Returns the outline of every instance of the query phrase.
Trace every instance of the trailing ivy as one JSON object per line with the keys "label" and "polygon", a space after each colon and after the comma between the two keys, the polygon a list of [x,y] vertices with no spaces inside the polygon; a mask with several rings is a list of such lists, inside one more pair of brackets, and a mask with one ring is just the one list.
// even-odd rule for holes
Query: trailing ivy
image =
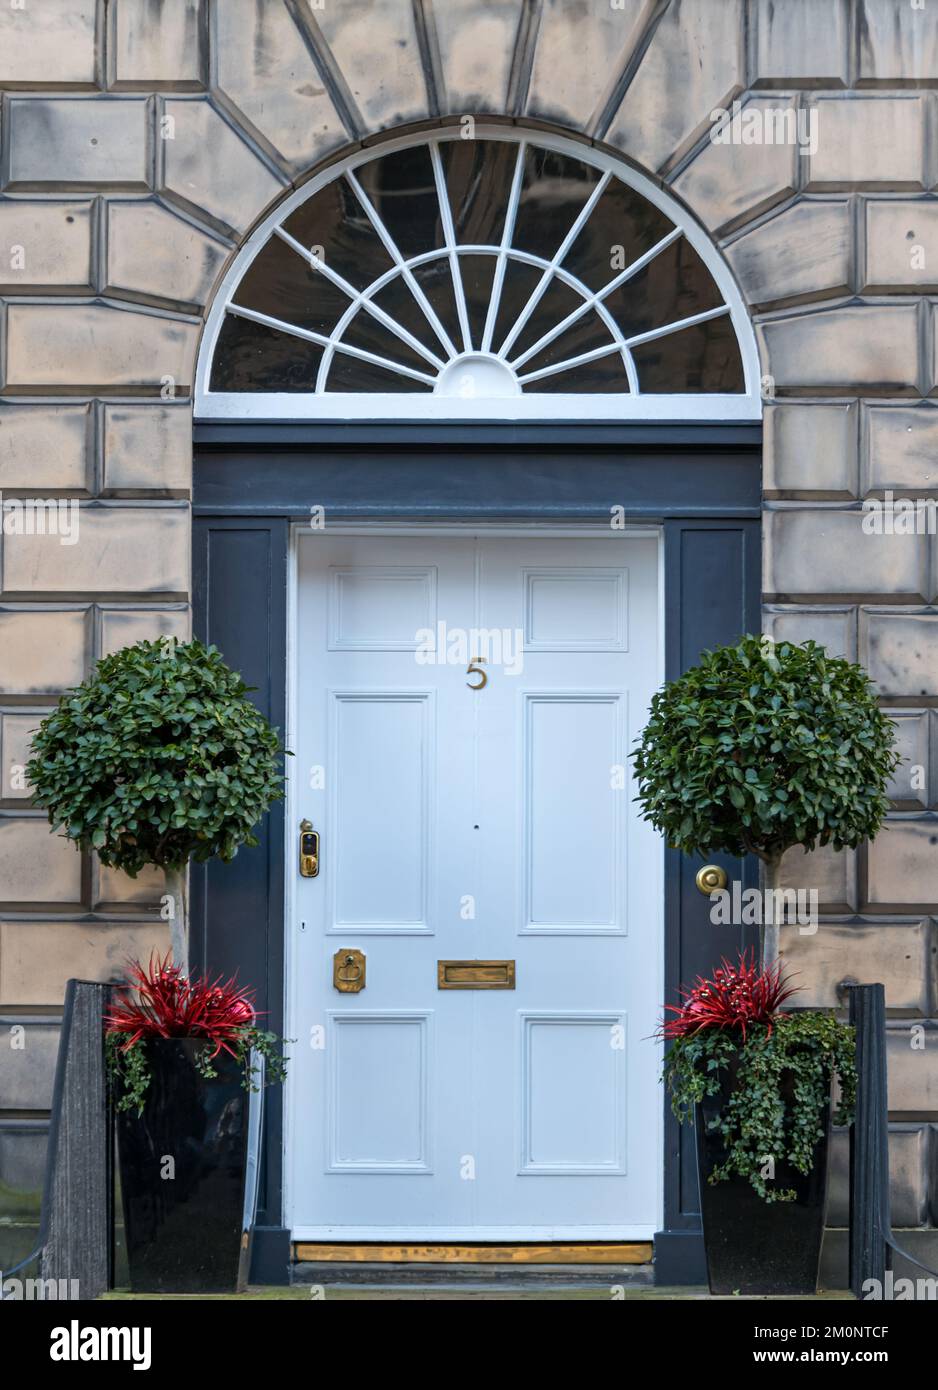
{"label": "trailing ivy", "polygon": [[824,1134],[824,1118],[834,1076],[840,1081],[840,1099],[833,1123],[846,1126],[853,1122],[856,1093],[855,1037],[853,1028],[825,1012],[778,1014],[771,1024],[753,1024],[744,1042],[736,1032],[710,1028],[676,1038],[665,1058],[663,1077],[670,1091],[672,1108],[680,1123],[694,1118],[695,1109],[704,1099],[718,1095],[731,1068],[734,1076],[732,1091],[710,1128],[720,1133],[726,1150],[726,1159],[713,1170],[709,1182],[716,1183],[736,1175],[747,1179],[759,1196],[769,1203],[795,1200],[793,1189],[773,1188],[763,1175],[767,1157],[788,1163],[804,1175],[812,1170],[817,1144]]}
{"label": "trailing ivy", "polygon": [[[114,1091],[117,1111],[135,1110],[139,1116],[143,1112],[152,1075],[147,1054],[147,1040],[141,1039],[128,1048],[131,1035],[110,1031],[106,1036],[106,1053],[107,1067]],[[265,1063],[263,1076],[264,1086],[282,1083],[286,1076],[286,1064],[280,1050],[280,1041],[275,1033],[248,1026],[229,1045],[241,1068],[243,1088],[255,1092],[260,1090],[260,1068],[252,1056],[252,1051],[263,1056]],[[215,1046],[208,1040],[194,1055],[194,1067],[203,1078],[211,1080],[219,1074],[214,1064]]]}

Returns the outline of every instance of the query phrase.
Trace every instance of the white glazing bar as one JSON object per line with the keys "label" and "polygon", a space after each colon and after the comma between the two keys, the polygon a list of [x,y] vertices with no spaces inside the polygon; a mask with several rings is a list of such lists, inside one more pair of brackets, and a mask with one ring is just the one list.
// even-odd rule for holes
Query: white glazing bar
{"label": "white glazing bar", "polygon": [[595,188],[577,217],[528,300],[521,313],[499,349],[501,355],[506,356],[515,340],[543,295],[553,275],[555,269],[561,262],[576,239],[589,217],[611,178],[611,172],[607,171],[602,175]]}
{"label": "white glazing bar", "polygon": [[352,300],[355,308],[361,307],[436,368],[441,371],[445,364],[408,331],[363,293],[359,291],[322,260],[314,256],[300,243],[281,227],[277,227],[274,232],[288,246],[310,264],[311,268],[327,278]]}
{"label": "white glazing bar", "polygon": [[[729,313],[728,305],[700,313],[624,340],[624,345],[627,349],[668,335],[689,327]],[[615,342],[518,377],[518,381],[522,384],[565,371],[582,364],[608,355],[613,352],[620,351],[622,344]]]}
{"label": "white glazing bar", "polygon": [[625,339],[626,346],[630,348],[674,333],[686,328],[731,313],[728,305],[722,305],[710,310],[672,322],[655,329]]}
{"label": "white glazing bar", "polygon": [[508,262],[507,253],[513,237],[523,178],[527,144],[523,141],[519,144],[501,241],[498,254],[484,330],[482,345],[482,352],[490,351],[492,338],[500,305],[502,289]]}
{"label": "white glazing bar", "polygon": [[455,231],[439,146],[436,141],[431,141],[429,147],[445,243],[447,250],[460,328],[462,334],[464,350],[469,353],[472,349],[472,342],[463,284],[456,251]]}
{"label": "white glazing bar", "polygon": [[450,358],[457,356],[458,352],[429,301],[417,282],[393,239],[357,179],[353,171],[349,170],[345,176],[385,248],[395,264],[399,267],[407,285]]}
{"label": "white glazing bar", "polygon": [[308,330],[234,303],[228,303],[228,313],[256,322],[274,330],[304,339],[324,347],[332,346],[335,351],[339,351],[381,367],[394,373],[427,383],[431,386],[435,385],[436,378],[368,351],[343,342],[333,343],[331,339],[313,330]]}
{"label": "white glazing bar", "polygon": [[678,238],[682,235],[681,228],[675,228],[599,291],[589,294],[586,300],[552,328],[545,333],[541,338],[512,361],[511,365],[516,369],[546,346],[586,313],[592,310],[617,288],[637,274]]}
{"label": "white glazing bar", "polygon": [[563,361],[538,370],[517,378],[521,385],[569,370],[581,365],[621,351],[620,344],[615,341],[600,347]]}

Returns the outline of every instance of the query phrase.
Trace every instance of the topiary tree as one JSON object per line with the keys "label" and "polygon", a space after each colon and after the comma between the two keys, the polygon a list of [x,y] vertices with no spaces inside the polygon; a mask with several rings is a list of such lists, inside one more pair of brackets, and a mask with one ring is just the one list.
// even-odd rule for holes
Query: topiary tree
{"label": "topiary tree", "polygon": [[215,647],[165,637],[137,643],[99,661],[92,677],[65,693],[34,734],[27,772],[36,804],[47,810],[50,824],[82,848],[96,851],[102,863],[134,876],[148,864],[164,870],[172,903],[172,945],[174,961],[186,970],[186,878],[189,859],[231,861],[241,844],[256,845],[252,830],[273,801],[283,796],[282,748],[276,732],[246,696],[249,687],[226,665]]}
{"label": "topiary tree", "polygon": [[746,635],[738,645],[704,652],[700,663],[654,695],[649,718],[633,755],[643,816],[664,833],[670,845],[687,853],[753,853],[763,862],[771,907],[763,924],[763,961],[768,966],[778,960],[778,894],[781,858],[787,849],[800,844],[807,852],[827,843],[839,850],[875,836],[887,813],[886,785],[900,758],[893,750],[893,723],[878,708],[869,679],[860,667],[841,658],[832,658],[815,642],[777,644],[766,638]]}

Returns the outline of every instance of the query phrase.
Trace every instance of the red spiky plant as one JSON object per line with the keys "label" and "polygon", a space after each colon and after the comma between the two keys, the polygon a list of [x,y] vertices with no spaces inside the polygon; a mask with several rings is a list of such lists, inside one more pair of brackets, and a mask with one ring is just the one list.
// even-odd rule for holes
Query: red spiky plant
{"label": "red spiky plant", "polygon": [[735,966],[724,958],[710,978],[699,976],[691,989],[682,988],[680,1004],[665,1006],[665,1011],[675,1016],[662,1021],[656,1035],[667,1040],[693,1035],[707,1029],[740,1030],[744,1041],[748,1030],[754,1025],[765,1025],[770,1036],[782,1003],[797,991],[798,987],[788,983],[779,964],[764,968],[755,964],[753,953],[742,952]]}
{"label": "red spiky plant", "polygon": [[186,977],[178,966],[171,964],[169,952],[165,957],[152,956],[146,968],[138,961],[128,962],[128,983],[120,987],[125,995],[105,1017],[106,1031],[126,1038],[119,1051],[127,1052],[144,1038],[205,1038],[214,1044],[213,1059],[222,1049],[236,1057],[235,1046],[255,1024],[258,1015],[253,1003],[253,991],[238,986],[234,977],[228,980]]}

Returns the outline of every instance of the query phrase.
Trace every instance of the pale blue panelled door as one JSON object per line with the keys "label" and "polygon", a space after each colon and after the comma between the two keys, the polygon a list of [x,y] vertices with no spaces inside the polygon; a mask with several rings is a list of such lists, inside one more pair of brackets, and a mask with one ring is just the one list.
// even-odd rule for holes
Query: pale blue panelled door
{"label": "pale blue panelled door", "polygon": [[[659,680],[658,541],[654,534],[394,533],[370,534],[305,533],[299,537],[293,735],[293,889],[289,981],[294,1058],[289,1086],[288,1199],[294,1239],[370,1240],[620,1239],[649,1237],[659,1221],[660,1109],[654,1032],[661,979],[661,845],[636,814],[627,757]],[[318,876],[300,876],[297,834],[301,817],[320,835]],[[365,987],[350,993],[333,982],[337,954],[341,977]]]}

